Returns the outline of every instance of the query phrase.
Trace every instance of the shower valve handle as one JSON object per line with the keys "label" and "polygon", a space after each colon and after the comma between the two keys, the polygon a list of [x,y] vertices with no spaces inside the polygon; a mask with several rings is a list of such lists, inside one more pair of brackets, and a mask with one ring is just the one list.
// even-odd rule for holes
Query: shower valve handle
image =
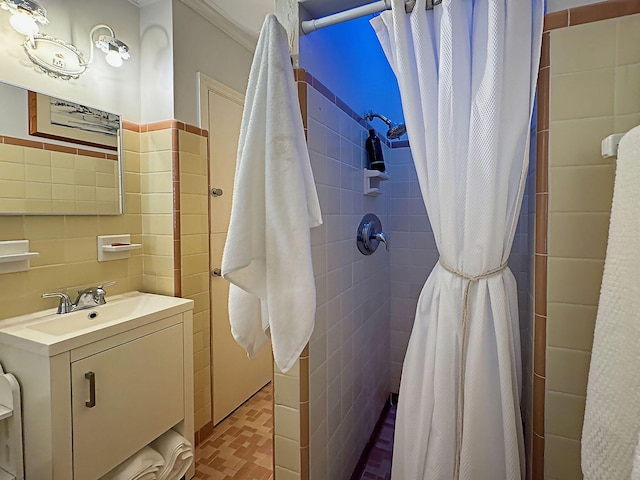
{"label": "shower valve handle", "polygon": [[386,235],[384,232],[380,232],[375,234],[374,238],[383,243],[384,243],[387,252],[390,251],[390,246]]}

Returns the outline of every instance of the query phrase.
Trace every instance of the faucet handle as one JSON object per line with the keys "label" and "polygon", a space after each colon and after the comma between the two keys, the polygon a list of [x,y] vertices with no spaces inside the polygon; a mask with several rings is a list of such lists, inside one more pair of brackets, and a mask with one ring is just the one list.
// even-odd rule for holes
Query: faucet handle
{"label": "faucet handle", "polygon": [[70,298],[67,294],[58,292],[54,292],[50,293],[46,293],[42,294],[42,298],[59,298],[60,300],[58,307],[57,314],[62,314],[71,312],[73,305]]}
{"label": "faucet handle", "polygon": [[96,302],[98,305],[102,305],[106,303],[105,297],[106,293],[104,289],[104,287],[112,286],[112,285],[116,284],[116,281],[109,281],[111,282],[104,283],[104,284],[97,287],[94,293],[94,298]]}

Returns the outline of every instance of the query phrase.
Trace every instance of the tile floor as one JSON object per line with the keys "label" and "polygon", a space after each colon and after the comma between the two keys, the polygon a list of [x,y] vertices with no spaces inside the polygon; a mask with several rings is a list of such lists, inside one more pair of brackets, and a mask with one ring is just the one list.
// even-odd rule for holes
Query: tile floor
{"label": "tile floor", "polygon": [[252,397],[228,417],[215,427],[212,436],[197,447],[196,452],[196,479],[205,480],[273,480],[272,463],[272,417],[272,384],[270,383]]}
{"label": "tile floor", "polygon": [[364,469],[360,479],[365,480],[390,480],[391,476],[391,464],[396,411],[396,405],[390,407],[387,413],[382,427],[378,435],[375,440],[375,444],[370,452]]}
{"label": "tile floor", "polygon": [[[272,384],[268,384],[215,428],[213,435],[196,448],[196,479],[203,480],[272,480]],[[370,452],[360,480],[391,480],[391,463],[396,406],[391,406],[381,429]]]}

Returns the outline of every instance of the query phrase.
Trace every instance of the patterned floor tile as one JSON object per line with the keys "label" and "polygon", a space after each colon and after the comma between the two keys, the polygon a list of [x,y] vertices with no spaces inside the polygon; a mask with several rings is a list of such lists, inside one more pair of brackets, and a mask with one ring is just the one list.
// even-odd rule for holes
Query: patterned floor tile
{"label": "patterned floor tile", "polygon": [[268,384],[228,417],[215,427],[212,435],[196,448],[196,473],[195,478],[201,480],[273,480],[272,463],[272,435],[273,425],[272,396],[272,384]]}
{"label": "patterned floor tile", "polygon": [[[196,449],[196,480],[273,480],[272,463],[272,416],[272,387],[270,383],[215,428],[213,434]],[[391,480],[391,464],[396,410],[396,406],[392,406],[387,413],[382,427],[369,454],[360,480]]]}

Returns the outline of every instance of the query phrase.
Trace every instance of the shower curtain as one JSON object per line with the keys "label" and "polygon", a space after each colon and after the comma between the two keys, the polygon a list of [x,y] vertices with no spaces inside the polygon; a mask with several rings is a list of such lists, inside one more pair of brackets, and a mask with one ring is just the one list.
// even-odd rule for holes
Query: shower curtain
{"label": "shower curtain", "polygon": [[398,80],[411,149],[422,193],[440,254],[440,261],[431,273],[419,297],[414,325],[403,367],[396,424],[392,480],[512,480],[524,478],[525,463],[520,409],[521,367],[516,281],[506,264],[512,246],[527,173],[529,134],[542,34],[543,0],[445,0],[433,10],[427,11],[425,0],[418,0],[411,14],[405,13],[405,0],[392,0],[392,10],[383,13],[371,22]]}

